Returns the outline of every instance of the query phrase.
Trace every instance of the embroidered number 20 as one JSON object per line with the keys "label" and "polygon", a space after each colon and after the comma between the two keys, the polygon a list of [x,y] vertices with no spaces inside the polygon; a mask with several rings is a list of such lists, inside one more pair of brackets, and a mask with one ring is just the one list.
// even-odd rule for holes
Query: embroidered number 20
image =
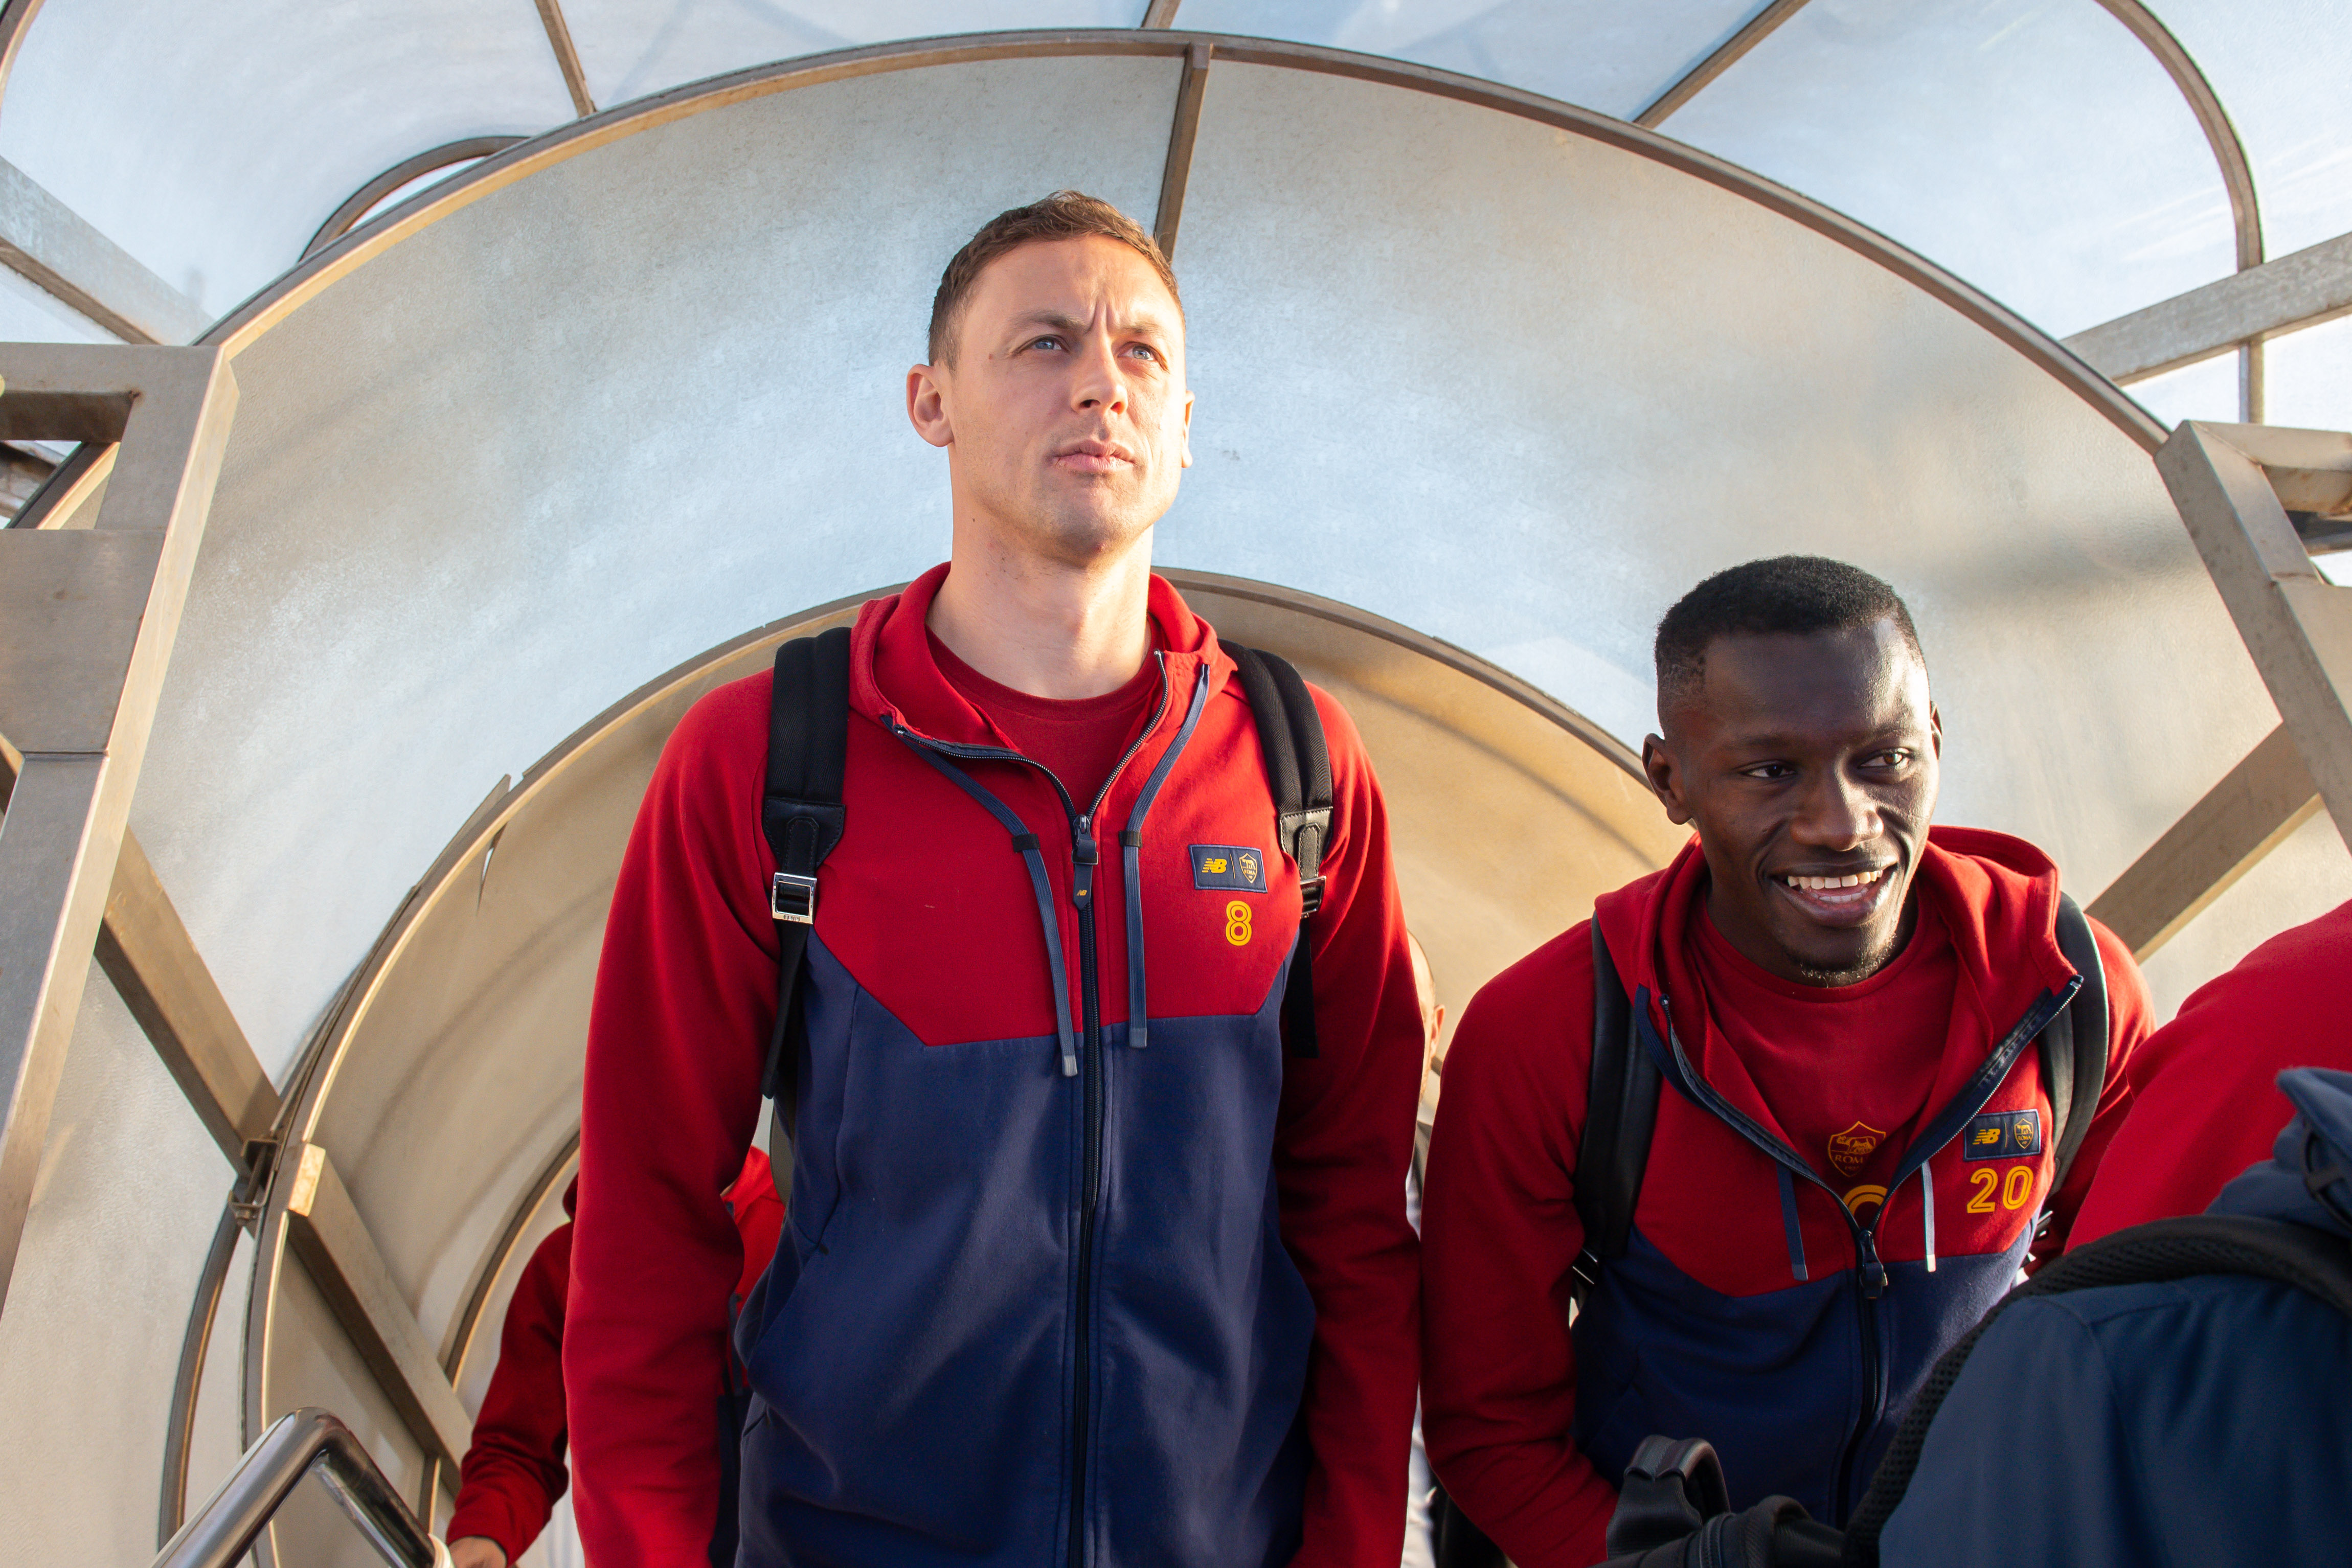
{"label": "embroidered number 20", "polygon": [[1236,900],[1228,904],[1225,910],[1226,921],[1224,934],[1227,941],[1236,946],[1244,946],[1250,941],[1252,933],[1252,912],[1248,904]]}
{"label": "embroidered number 20", "polygon": [[2031,1200],[2034,1186],[2034,1174],[2032,1166],[2021,1164],[2009,1168],[2005,1182],[2000,1173],[1987,1168],[1971,1173],[1971,1183],[1975,1190],[1966,1206],[1966,1213],[1988,1214],[1995,1212],[1995,1196],[1998,1191],[2000,1206],[2011,1210],[2021,1208]]}

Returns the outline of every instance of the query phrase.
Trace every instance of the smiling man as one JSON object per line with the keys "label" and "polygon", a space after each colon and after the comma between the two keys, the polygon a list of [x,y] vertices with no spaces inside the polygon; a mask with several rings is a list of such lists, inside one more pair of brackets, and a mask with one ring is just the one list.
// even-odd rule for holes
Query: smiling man
{"label": "smiling man", "polygon": [[2121,1063],[2148,1028],[2148,998],[2126,948],[2062,902],[2054,864],[2026,842],[1984,831],[1933,827],[1943,736],[1908,610],[1885,582],[1843,562],[1790,556],[1738,566],[1699,583],[1660,623],[1655,644],[1661,730],[1643,744],[1645,774],[1671,819],[1696,834],[1672,866],[1598,900],[1595,915],[1490,981],[1465,1011],[1448,1056],[1424,1197],[1425,1437],[1435,1469],[1455,1504],[1522,1568],[1580,1568],[1598,1561],[1625,1463],[1647,1435],[1707,1438],[1721,1451],[1735,1509],[1781,1493],[1843,1524],[1927,1370],[2011,1285],[2032,1248],[2055,1252],[2126,1099]]}
{"label": "smiling man", "polygon": [[755,1396],[741,1447],[741,1568],[1394,1566],[1400,1556],[1417,1364],[1416,1241],[1403,1207],[1423,1038],[1379,789],[1347,714],[1319,691],[1276,724],[1321,723],[1332,802],[1320,852],[1277,828],[1259,720],[1234,656],[1150,565],[1152,531],[1189,461],[1183,315],[1171,270],[1148,235],[1106,204],[1066,191],[992,219],[949,264],[933,304],[928,359],[907,376],[908,415],[948,460],[952,556],[898,594],[865,604],[848,642],[841,816],[804,905],[772,904],[780,869],[761,824],[774,681],[768,674],[717,689],[686,714],[653,774],[609,915],[591,1023],[564,1370],[572,1413],[577,1521],[589,1560],[614,1568],[701,1565],[721,1487],[711,1412],[740,1247],[719,1196],[755,1132],[786,921],[810,915],[788,1030],[789,1222],[773,1264],[743,1309],[735,1339]]}

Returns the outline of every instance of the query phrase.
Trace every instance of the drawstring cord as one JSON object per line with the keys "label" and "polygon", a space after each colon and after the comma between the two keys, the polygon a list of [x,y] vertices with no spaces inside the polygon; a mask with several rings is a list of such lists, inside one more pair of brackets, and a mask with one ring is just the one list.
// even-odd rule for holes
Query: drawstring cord
{"label": "drawstring cord", "polygon": [[1120,834],[1126,904],[1129,996],[1129,1046],[1145,1050],[1149,1036],[1139,852],[1144,819],[1202,717],[1210,684],[1208,666],[1202,663],[1182,725],[1141,789],[1124,831]]}

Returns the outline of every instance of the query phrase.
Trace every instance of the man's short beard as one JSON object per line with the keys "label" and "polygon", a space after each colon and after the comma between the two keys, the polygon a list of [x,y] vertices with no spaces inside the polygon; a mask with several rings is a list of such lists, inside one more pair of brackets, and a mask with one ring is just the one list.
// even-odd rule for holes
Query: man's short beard
{"label": "man's short beard", "polygon": [[1818,967],[1792,952],[1786,955],[1804,984],[1828,988],[1856,984],[1872,977],[1895,958],[1901,946],[1902,922],[1897,920],[1884,940],[1859,956],[1852,965],[1834,969]]}

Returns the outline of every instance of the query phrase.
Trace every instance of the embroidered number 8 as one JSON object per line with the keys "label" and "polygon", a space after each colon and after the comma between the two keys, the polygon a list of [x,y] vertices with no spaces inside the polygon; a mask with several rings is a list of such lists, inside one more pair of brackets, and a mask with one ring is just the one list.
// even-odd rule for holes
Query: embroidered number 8
{"label": "embroidered number 8", "polygon": [[1225,909],[1226,920],[1224,934],[1228,942],[1236,946],[1246,945],[1251,940],[1252,929],[1251,925],[1252,912],[1250,906],[1242,901],[1236,900],[1229,903]]}

